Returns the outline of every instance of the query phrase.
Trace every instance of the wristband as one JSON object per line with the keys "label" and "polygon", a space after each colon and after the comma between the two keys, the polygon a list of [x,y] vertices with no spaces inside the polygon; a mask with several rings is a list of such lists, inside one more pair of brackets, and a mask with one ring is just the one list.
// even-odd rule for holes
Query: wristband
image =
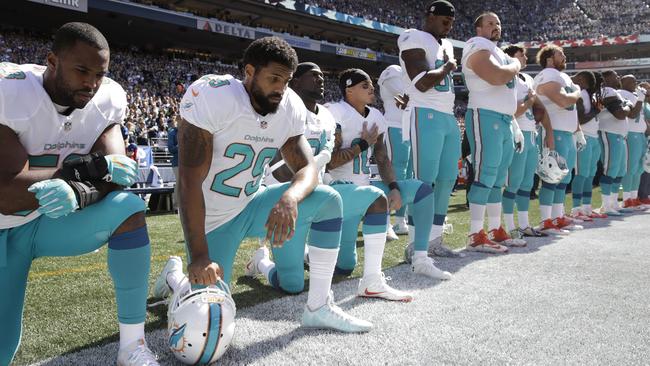
{"label": "wristband", "polygon": [[389,182],[388,186],[390,190],[394,190],[393,189],[400,191],[399,187],[397,183],[397,182],[394,181],[390,183]]}
{"label": "wristband", "polygon": [[360,148],[361,152],[366,151],[369,147],[369,145],[367,141],[363,139],[360,139],[357,144]]}

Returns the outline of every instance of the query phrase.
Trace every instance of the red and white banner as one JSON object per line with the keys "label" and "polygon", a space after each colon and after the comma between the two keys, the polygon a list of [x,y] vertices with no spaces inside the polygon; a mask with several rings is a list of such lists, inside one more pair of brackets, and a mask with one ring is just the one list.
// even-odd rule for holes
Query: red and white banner
{"label": "red and white banner", "polygon": [[533,48],[542,48],[547,45],[552,44],[565,48],[600,46],[620,45],[640,43],[640,38],[638,33],[627,36],[603,36],[595,38],[564,40],[559,40],[543,42],[542,41],[520,42],[516,44],[528,49]]}

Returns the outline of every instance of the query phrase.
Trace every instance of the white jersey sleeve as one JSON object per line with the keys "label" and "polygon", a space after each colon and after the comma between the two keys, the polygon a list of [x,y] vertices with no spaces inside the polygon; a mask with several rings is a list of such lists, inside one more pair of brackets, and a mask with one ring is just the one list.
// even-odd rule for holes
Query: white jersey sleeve
{"label": "white jersey sleeve", "polygon": [[423,47],[422,39],[421,35],[421,31],[416,29],[408,29],[402,33],[398,38],[397,42],[400,52],[411,49],[422,49]]}
{"label": "white jersey sleeve", "polygon": [[[234,89],[234,78],[230,75],[206,75],[192,83],[182,98],[180,106],[180,113],[181,117],[191,124],[208,131],[213,134],[219,132],[227,122],[236,117],[239,112],[241,101],[237,93]],[[218,104],[220,108],[212,108]]]}
{"label": "white jersey sleeve", "polygon": [[395,96],[404,92],[406,86],[402,74],[402,70],[400,66],[396,65],[391,65],[382,72],[378,81],[378,84],[380,88],[380,95],[383,102],[385,113],[385,117],[389,123],[389,127],[401,128],[402,110],[397,107],[394,100]]}
{"label": "white jersey sleeve", "polygon": [[[633,118],[629,117],[627,118],[628,132],[640,133],[644,133],[646,129],[646,124],[642,122],[642,110],[637,117]],[[626,90],[618,90],[619,93],[624,99],[628,100],[631,105],[634,106],[636,105],[639,99],[638,94],[630,92]]]}

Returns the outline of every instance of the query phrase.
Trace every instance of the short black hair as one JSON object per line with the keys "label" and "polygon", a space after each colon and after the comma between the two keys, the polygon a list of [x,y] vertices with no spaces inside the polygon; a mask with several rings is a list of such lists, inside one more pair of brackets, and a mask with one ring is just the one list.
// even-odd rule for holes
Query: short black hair
{"label": "short black hair", "polygon": [[605,78],[613,75],[615,72],[614,70],[610,69],[611,70],[606,70],[602,72],[603,79],[604,78]]}
{"label": "short black hair", "polygon": [[243,65],[251,64],[257,70],[258,68],[267,66],[271,62],[275,62],[287,67],[293,71],[296,69],[298,62],[298,58],[296,52],[286,41],[281,38],[273,36],[274,37],[263,37],[252,42],[246,49],[243,56]]}
{"label": "short black hair", "polygon": [[474,24],[474,28],[477,28],[482,26],[482,22],[484,17],[489,15],[493,15],[493,16],[497,17],[499,16],[495,13],[491,11],[487,11],[482,13],[475,19]]}
{"label": "short black hair", "polygon": [[78,42],[83,42],[100,50],[109,50],[109,46],[107,40],[99,30],[93,26],[87,23],[77,22],[71,22],[63,25],[56,31],[52,48],[52,52],[56,54],[73,47]]}
{"label": "short black hair", "polygon": [[518,45],[513,44],[506,46],[502,51],[511,57],[514,57],[517,52],[521,52],[525,54],[527,50],[523,47]]}

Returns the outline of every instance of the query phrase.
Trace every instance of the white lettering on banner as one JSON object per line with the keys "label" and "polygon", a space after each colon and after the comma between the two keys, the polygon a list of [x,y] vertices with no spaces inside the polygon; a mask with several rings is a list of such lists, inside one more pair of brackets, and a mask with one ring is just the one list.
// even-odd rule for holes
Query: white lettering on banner
{"label": "white lettering on banner", "polygon": [[66,9],[84,12],[87,12],[88,6],[88,0],[27,0],[29,1],[46,5],[54,6]]}
{"label": "white lettering on banner", "polygon": [[213,21],[197,20],[197,29],[201,29],[207,31],[243,38],[250,39],[255,39],[255,31],[251,28],[218,21]]}

